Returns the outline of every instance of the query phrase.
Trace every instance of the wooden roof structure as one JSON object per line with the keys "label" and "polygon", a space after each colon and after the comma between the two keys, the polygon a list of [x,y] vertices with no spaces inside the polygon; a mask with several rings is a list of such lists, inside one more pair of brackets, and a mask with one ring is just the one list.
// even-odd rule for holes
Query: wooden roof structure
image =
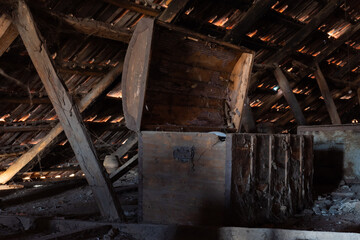
{"label": "wooden roof structure", "polygon": [[[296,125],[350,123],[360,118],[358,91],[360,83],[360,6],[357,0],[239,0],[214,1],[204,0],[104,0],[99,1],[65,0],[35,0],[27,2],[36,27],[41,34],[39,41],[39,53],[45,45],[56,75],[65,83],[68,95],[74,99],[88,131],[99,158],[103,159],[105,155],[113,153],[124,144],[131,134],[124,126],[121,102],[120,76],[128,42],[137,23],[144,17],[155,18],[221,40],[246,47],[257,52],[248,94],[247,114],[243,122],[244,129],[249,132],[255,131],[255,123],[272,123],[280,133],[294,132]],[[13,180],[45,179],[47,171],[58,168],[56,176],[81,176],[78,166],[67,139],[59,127],[59,122],[49,91],[44,87],[43,80],[29,53],[23,35],[19,36],[19,23],[15,23],[14,10],[18,1],[0,0],[0,146],[0,170],[4,171],[18,162],[26,154],[31,160],[25,162]],[[124,157],[131,158],[137,151],[133,151]],[[34,174],[24,173],[31,170]]]}

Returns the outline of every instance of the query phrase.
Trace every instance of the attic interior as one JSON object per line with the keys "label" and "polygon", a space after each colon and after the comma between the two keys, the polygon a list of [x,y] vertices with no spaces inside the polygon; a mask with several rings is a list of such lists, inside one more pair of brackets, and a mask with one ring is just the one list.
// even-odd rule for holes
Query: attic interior
{"label": "attic interior", "polygon": [[254,239],[360,239],[360,143],[358,139],[360,115],[360,5],[358,0],[96,0],[0,0],[0,239]]}

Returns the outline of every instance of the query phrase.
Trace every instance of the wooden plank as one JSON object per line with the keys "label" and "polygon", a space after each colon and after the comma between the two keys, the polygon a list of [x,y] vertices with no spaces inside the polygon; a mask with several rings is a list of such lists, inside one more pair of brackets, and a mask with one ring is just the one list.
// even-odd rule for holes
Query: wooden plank
{"label": "wooden plank", "polygon": [[141,202],[144,222],[160,223],[191,224],[222,224],[224,220],[225,208],[225,181],[226,143],[220,140],[215,134],[203,133],[180,133],[158,132],[142,132],[141,138],[140,150],[141,174],[142,198]]}
{"label": "wooden plank", "polygon": [[173,22],[176,17],[185,7],[189,0],[172,0],[167,9],[162,12],[158,19],[164,22],[170,23]]}
{"label": "wooden plank", "polygon": [[111,4],[118,7],[123,8],[143,14],[149,16],[156,17],[162,12],[159,10],[155,9],[138,4],[128,0],[103,0],[103,1]]}
{"label": "wooden plank", "polygon": [[128,43],[131,37],[131,32],[126,29],[120,29],[106,23],[94,20],[95,19],[78,18],[68,15],[61,15],[57,13],[53,12],[48,12],[51,16],[59,20],[73,28],[77,31],[83,34],[96,36],[102,38]]}
{"label": "wooden plank", "polygon": [[118,157],[118,158],[122,158],[131,148],[137,144],[138,140],[137,134],[133,133],[127,138],[126,142],[117,149],[112,155]]}
{"label": "wooden plank", "polygon": [[[0,175],[0,184],[4,184],[8,182],[18,172],[30,162],[39,154],[45,151],[63,131],[62,125],[59,122],[41,141],[15,161],[13,163],[5,172]],[[79,103],[79,108],[80,112],[82,112],[91,105],[94,101],[96,99],[119,77],[122,72],[123,64],[119,63],[120,64],[116,67],[103,78]]]}
{"label": "wooden plank", "polygon": [[264,16],[266,12],[270,10],[271,6],[275,4],[277,0],[263,0],[261,1],[257,1],[251,6],[240,20],[236,26],[230,31],[228,32],[224,38],[225,41],[229,41],[236,44],[240,41],[244,34],[246,34],[257,21]]}
{"label": "wooden plank", "polygon": [[18,35],[18,31],[17,31],[15,26],[12,23],[11,18],[6,15],[7,14],[2,14],[0,17],[0,56],[2,56],[10,46],[15,39],[16,39]]}
{"label": "wooden plank", "polygon": [[150,54],[154,24],[154,20],[148,19],[144,19],[138,23],[136,28],[130,41],[124,62],[124,71],[122,75],[123,110],[126,121],[126,126],[131,130],[136,131],[140,130],[143,108],[144,108],[145,91],[147,84],[147,80],[150,58]]}
{"label": "wooden plank", "polygon": [[328,113],[329,113],[332,124],[341,124],[341,121],[334,102],[330,92],[325,78],[318,64],[316,64],[316,68],[315,75],[316,79],[325,103]]}
{"label": "wooden plank", "polygon": [[17,9],[14,13],[14,22],[23,41],[29,55],[43,83],[71,146],[93,192],[101,213],[106,218],[114,220],[119,219],[123,220],[124,216],[119,201],[112,187],[110,180],[106,174],[104,168],[97,157],[96,152],[90,137],[85,127],[82,123],[80,112],[77,106],[73,101],[64,84],[57,74],[50,59],[46,46],[35,24],[31,13],[27,5],[23,0],[19,0]]}
{"label": "wooden plank", "polygon": [[243,116],[243,111],[245,100],[247,94],[252,67],[254,59],[254,55],[245,53],[244,52],[234,67],[230,78],[234,83],[234,87],[233,91],[230,96],[231,100],[230,105],[231,109],[231,113],[235,113],[232,119],[232,122],[237,130],[240,132],[241,128],[241,120]]}
{"label": "wooden plank", "polygon": [[5,190],[21,189],[25,187],[22,185],[0,185],[0,191]]}
{"label": "wooden plank", "polygon": [[124,175],[130,170],[138,164],[138,154],[135,155],[125,163],[122,165],[120,167],[110,174],[110,178],[112,182],[114,182],[116,181]]}
{"label": "wooden plank", "polygon": [[298,124],[301,125],[305,125],[306,121],[301,108],[294,94],[293,93],[289,83],[286,77],[283,73],[281,69],[277,67],[274,72],[275,77],[279,85],[281,90],[291,109]]}
{"label": "wooden plank", "polygon": [[[315,30],[329,15],[337,9],[344,0],[330,0],[316,15],[311,18],[310,22],[294,34],[287,42],[284,47],[280,49],[265,61],[265,64],[281,63],[284,58],[293,52],[297,49],[299,44]],[[250,89],[251,91],[255,89],[259,80],[260,80],[267,71],[259,71],[252,76]]]}

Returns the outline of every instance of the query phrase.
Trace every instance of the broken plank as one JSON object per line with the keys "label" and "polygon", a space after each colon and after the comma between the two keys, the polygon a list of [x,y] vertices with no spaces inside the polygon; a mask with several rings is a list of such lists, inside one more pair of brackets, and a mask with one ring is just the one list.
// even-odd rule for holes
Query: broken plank
{"label": "broken plank", "polygon": [[319,63],[316,63],[316,67],[315,76],[322,95],[323,96],[326,107],[331,119],[332,124],[341,124],[341,121],[334,102],[330,92],[325,78],[318,64]]}
{"label": "broken plank", "polygon": [[73,101],[64,84],[57,74],[49,55],[46,45],[39,32],[36,26],[32,15],[25,1],[19,0],[17,8],[14,13],[14,22],[30,57],[38,73],[40,78],[43,83],[71,146],[93,192],[101,213],[104,217],[112,220],[119,219],[125,219],[119,201],[111,184],[110,180],[107,176],[104,169],[96,155],[96,151],[89,135],[85,127],[82,123],[80,112],[77,106]]}

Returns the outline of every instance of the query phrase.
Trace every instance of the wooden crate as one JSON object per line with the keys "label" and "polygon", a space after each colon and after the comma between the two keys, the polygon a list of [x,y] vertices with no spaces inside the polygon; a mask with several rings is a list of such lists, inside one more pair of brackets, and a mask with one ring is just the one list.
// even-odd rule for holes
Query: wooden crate
{"label": "wooden crate", "polygon": [[232,134],[226,143],[231,145],[231,149],[228,155],[232,160],[231,211],[234,225],[252,225],[267,222],[274,222],[282,220],[307,207],[311,206],[312,198],[313,154],[312,148],[313,144],[313,136],[295,135],[251,134]]}
{"label": "wooden crate", "polygon": [[192,133],[158,132],[145,131],[140,134],[139,141],[139,170],[140,174],[139,185],[139,220],[149,223],[193,225],[224,225],[225,209],[229,206],[230,200],[230,180],[231,176],[230,167],[230,161],[226,162],[226,145],[225,141],[220,141],[218,137],[214,134],[208,133]]}
{"label": "wooden crate", "polygon": [[242,111],[246,94],[254,56],[252,51],[223,42],[170,25],[151,19],[144,18],[137,25],[129,44],[124,63],[122,83],[123,109],[127,127],[133,131],[152,130],[181,131],[208,132],[207,131],[223,130],[227,132],[239,130]]}
{"label": "wooden crate", "polygon": [[303,209],[311,204],[312,162],[312,136],[256,134],[226,134],[226,141],[221,141],[218,136],[212,133],[196,133],[154,132],[144,131],[140,133],[139,152],[140,180],[139,185],[140,194],[139,211],[140,220],[149,223],[199,225],[222,225],[228,223],[235,225],[252,225],[257,223],[272,222],[285,218]]}

